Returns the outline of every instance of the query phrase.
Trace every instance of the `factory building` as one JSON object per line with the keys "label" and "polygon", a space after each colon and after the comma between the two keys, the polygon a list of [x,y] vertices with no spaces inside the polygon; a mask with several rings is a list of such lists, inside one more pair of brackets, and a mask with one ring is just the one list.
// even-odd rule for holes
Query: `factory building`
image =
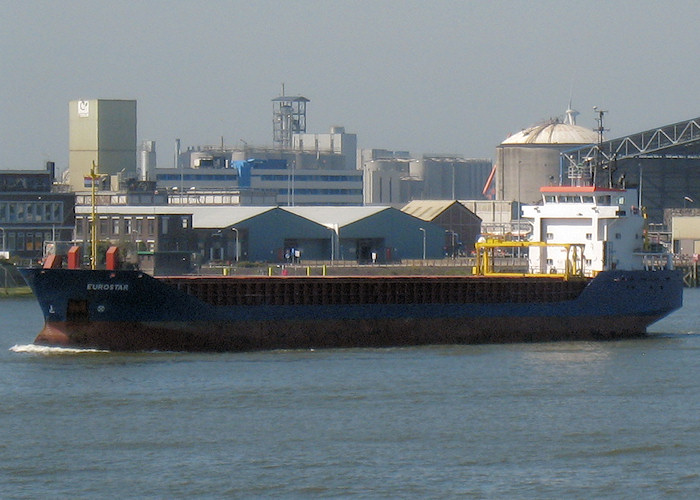
{"label": "factory building", "polygon": [[190,168],[174,169],[176,168],[159,168],[154,171],[154,179],[157,187],[166,190],[187,192],[185,191],[230,190],[236,190],[239,186],[239,176],[237,171],[233,168],[228,168],[221,170],[210,168],[198,168],[194,169]]}
{"label": "factory building", "polygon": [[360,153],[360,161],[363,174],[363,199],[365,205],[384,205],[401,206],[407,201],[405,193],[402,193],[403,182],[408,176],[408,164],[411,158],[408,151],[391,151],[380,149],[362,149]]}
{"label": "factory building", "polygon": [[664,215],[667,220],[667,225],[672,228],[670,236],[670,250],[679,255],[697,260],[700,253],[700,209],[687,209],[667,209]]}
{"label": "factory building", "polygon": [[69,184],[72,191],[81,191],[90,189],[90,174],[93,164],[97,165],[101,175],[137,177],[137,117],[135,100],[116,100],[92,99],[69,101]]}
{"label": "factory building", "polygon": [[[121,246],[123,251],[135,252],[142,251],[153,252],[157,250],[161,252],[176,251],[190,251],[192,246],[190,230],[192,226],[192,214],[168,209],[167,205],[156,208],[144,206],[123,206],[119,207],[107,206],[98,208],[97,226],[98,240]],[[91,236],[91,207],[78,206],[76,210],[75,236],[73,241],[77,244],[87,247]]]}
{"label": "factory building", "polygon": [[255,192],[273,192],[276,196],[276,204],[283,206],[312,205],[360,205],[362,198],[362,172],[355,169],[347,170],[325,169],[307,169],[289,168],[286,161],[271,161],[251,160],[242,164],[250,164],[249,183],[250,189]]}
{"label": "factory building", "polygon": [[[332,261],[341,260],[362,263],[378,263],[393,262],[403,259],[438,259],[444,257],[445,231],[440,225],[411,216],[391,207],[251,207],[231,206],[227,207],[207,206],[125,206],[101,205],[97,207],[98,219],[98,237],[102,245],[118,245],[125,257],[132,260],[135,255],[171,254],[181,257],[195,255],[194,263],[249,261],[279,263],[294,263],[313,260]],[[76,211],[76,229],[75,242],[87,249],[90,235],[91,207],[77,206]]]}
{"label": "factory building", "polygon": [[511,220],[515,219],[517,215],[518,202],[495,200],[459,200],[459,202],[478,217],[482,222],[482,224],[488,224],[493,226],[509,224]]}
{"label": "factory building", "polygon": [[[354,168],[350,169],[344,167],[346,160],[344,156],[330,153],[316,154],[291,151],[278,152],[261,149],[248,148],[244,150],[208,150],[206,157],[195,156],[195,166],[168,169],[158,168],[155,172],[157,186],[172,193],[191,193],[196,195],[203,191],[237,191],[241,193],[240,202],[248,204],[277,204],[283,206],[308,205],[362,205],[362,172]],[[176,202],[182,197],[172,196]],[[190,158],[194,157],[189,153],[185,153]],[[247,157],[245,160],[234,160]]]}
{"label": "factory building", "polygon": [[491,170],[491,161],[487,159],[466,159],[458,156],[438,155],[426,155],[418,159],[411,158],[407,152],[394,152],[382,150],[362,150],[361,155],[362,167],[364,174],[364,203],[368,205],[377,204],[389,204],[400,206],[412,200],[421,199],[446,200],[483,198],[482,191]]}
{"label": "factory building", "polygon": [[[357,170],[357,136],[346,132],[343,127],[333,126],[327,134],[306,133],[307,97],[283,95],[273,100],[273,148],[251,148],[243,141],[242,147],[226,148],[222,139],[220,146],[195,147],[180,151],[180,139],[176,140],[175,164],[168,168],[157,168],[155,141],[143,141],[136,150],[136,101],[95,99],[70,101],[69,106],[69,188],[76,192],[91,190],[91,168],[96,165],[99,173],[98,190],[123,191],[133,179],[155,183],[155,187],[177,195],[178,202],[184,203],[193,199],[184,192],[239,192],[238,202],[251,204],[310,205],[362,205],[362,172]],[[235,162],[256,161],[247,178],[242,176]]]}
{"label": "factory building", "polygon": [[330,155],[335,158],[342,158],[343,162],[335,165],[322,162],[318,162],[325,168],[338,168],[344,170],[353,170],[357,169],[357,135],[346,133],[345,128],[341,126],[333,126],[328,133],[319,134],[315,133],[301,133],[293,134],[292,139],[292,145],[291,149],[296,152],[300,152],[313,155],[320,160],[321,155],[327,156]]}
{"label": "factory building", "polygon": [[71,193],[53,191],[54,169],[54,162],[47,162],[47,170],[0,170],[0,227],[1,257],[6,258],[15,257],[31,259],[35,261],[43,256],[45,244],[56,241],[69,241],[72,237],[75,219],[74,206],[75,196]]}
{"label": "factory building", "polygon": [[481,232],[481,219],[459,201],[431,200],[414,200],[402,208],[402,212],[436,224],[444,229],[444,243],[445,255],[455,258],[459,256],[470,255]]}
{"label": "factory building", "polygon": [[399,261],[403,259],[438,259],[443,258],[444,229],[438,225],[418,218],[389,206],[374,206],[370,207],[291,207],[284,209],[322,225],[330,231],[333,244],[333,259],[356,261],[360,263],[381,263]]}
{"label": "factory building", "polygon": [[[273,148],[253,147],[242,141],[242,146],[225,148],[223,137],[219,146],[192,147],[180,152],[180,140],[176,140],[176,164],[171,168],[159,168],[149,171],[159,187],[171,192],[214,191],[235,190],[241,193],[240,200],[254,204],[262,202],[285,206],[308,205],[362,205],[362,172],[357,169],[357,135],[346,132],[344,127],[338,126],[331,127],[329,133],[306,133],[307,107],[310,100],[302,96],[285,96],[283,87],[282,95],[273,99]],[[179,200],[189,200],[191,196],[187,196]],[[144,161],[149,157],[144,153]]]}
{"label": "factory building", "polygon": [[669,152],[667,156],[661,155],[647,155],[643,157],[622,159],[616,162],[613,167],[613,182],[618,186],[637,187],[641,193],[640,204],[644,209],[650,222],[658,223],[663,221],[665,209],[671,209],[696,208],[700,207],[700,141],[677,154]]}
{"label": "factory building", "polygon": [[364,204],[400,206],[413,199],[477,199],[490,170],[490,161],[431,155],[414,160],[405,153],[387,157],[383,152],[361,161],[364,168],[358,168],[356,134],[347,133],[343,126],[333,126],[328,133],[307,133],[307,110],[310,100],[302,96],[287,96],[283,94],[273,100],[273,148],[252,147],[243,141],[234,147],[225,147],[223,136],[220,145],[190,147],[183,151],[177,138],[174,164],[170,167],[157,166],[155,141],[143,141],[136,149],[136,102],[121,100],[83,100],[70,102],[70,188],[77,192],[91,189],[90,172],[93,164],[97,165],[100,176],[98,190],[124,191],[133,179],[155,183],[155,189],[167,191],[170,199],[178,203],[201,202],[201,193],[238,192],[238,203],[255,204],[277,204],[281,206],[360,206]]}
{"label": "factory building", "polygon": [[437,155],[425,155],[421,158],[410,162],[409,167],[409,178],[419,180],[422,184],[420,192],[412,195],[410,199],[440,199],[444,200],[471,199],[477,199],[482,197],[483,187],[487,180],[492,167],[491,159],[470,159],[457,156]]}

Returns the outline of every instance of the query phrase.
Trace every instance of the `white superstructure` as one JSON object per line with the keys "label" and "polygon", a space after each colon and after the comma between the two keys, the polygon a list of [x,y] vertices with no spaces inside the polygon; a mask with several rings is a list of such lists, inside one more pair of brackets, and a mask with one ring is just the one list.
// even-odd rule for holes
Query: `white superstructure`
{"label": "white superstructure", "polygon": [[541,188],[542,205],[523,206],[523,217],[531,220],[533,225],[532,240],[548,243],[579,244],[574,251],[583,251],[583,257],[569,255],[564,247],[531,247],[529,257],[532,273],[558,273],[565,269],[568,261],[579,259],[583,264],[584,275],[593,275],[600,271],[613,269],[628,270],[644,268],[644,217],[638,206],[637,190],[631,189],[618,189],[589,186],[548,186]]}

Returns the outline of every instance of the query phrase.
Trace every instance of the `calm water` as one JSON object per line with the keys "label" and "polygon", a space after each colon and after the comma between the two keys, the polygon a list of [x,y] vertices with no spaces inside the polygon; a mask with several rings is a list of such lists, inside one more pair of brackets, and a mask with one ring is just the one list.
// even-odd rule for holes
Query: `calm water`
{"label": "calm water", "polygon": [[688,290],[683,309],[653,327],[654,336],[641,340],[605,343],[567,343],[389,349],[212,354],[31,352],[29,345],[42,324],[33,299],[0,299],[0,498],[250,498],[273,497],[296,498],[363,497],[368,498],[621,498],[696,497],[700,488],[700,290]]}

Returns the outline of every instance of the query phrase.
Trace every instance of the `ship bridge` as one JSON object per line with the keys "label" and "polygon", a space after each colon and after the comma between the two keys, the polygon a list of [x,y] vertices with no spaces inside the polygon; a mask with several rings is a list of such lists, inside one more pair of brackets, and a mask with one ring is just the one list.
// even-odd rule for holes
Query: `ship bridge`
{"label": "ship bridge", "polygon": [[[574,148],[561,153],[561,172],[568,172],[570,179],[602,185],[639,188],[641,205],[646,207],[650,219],[655,222],[662,222],[664,208],[700,208],[700,117],[692,119],[663,126],[622,137]],[[603,130],[601,117],[598,130],[601,137]],[[601,166],[596,172],[595,165]]]}

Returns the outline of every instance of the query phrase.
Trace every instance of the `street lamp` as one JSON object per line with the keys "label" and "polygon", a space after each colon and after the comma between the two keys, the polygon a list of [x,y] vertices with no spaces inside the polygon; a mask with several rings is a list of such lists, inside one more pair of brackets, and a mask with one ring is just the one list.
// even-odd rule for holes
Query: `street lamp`
{"label": "street lamp", "polygon": [[451,239],[451,253],[453,258],[456,258],[456,241],[457,233],[453,231],[449,230],[445,230],[446,233],[450,235]]}
{"label": "street lamp", "polygon": [[327,226],[326,228],[331,232],[330,239],[330,261],[332,262],[334,261],[335,253],[335,227],[331,226]]}
{"label": "street lamp", "polygon": [[239,232],[237,228],[233,227],[230,229],[235,232],[235,262],[238,263],[239,259]]}
{"label": "street lamp", "polygon": [[422,236],[422,259],[425,260],[426,258],[426,232],[425,228],[421,227],[418,229],[423,233]]}
{"label": "street lamp", "polygon": [[684,203],[683,207],[686,208],[686,202],[693,203],[694,201],[691,197],[687,196],[684,196]]}

